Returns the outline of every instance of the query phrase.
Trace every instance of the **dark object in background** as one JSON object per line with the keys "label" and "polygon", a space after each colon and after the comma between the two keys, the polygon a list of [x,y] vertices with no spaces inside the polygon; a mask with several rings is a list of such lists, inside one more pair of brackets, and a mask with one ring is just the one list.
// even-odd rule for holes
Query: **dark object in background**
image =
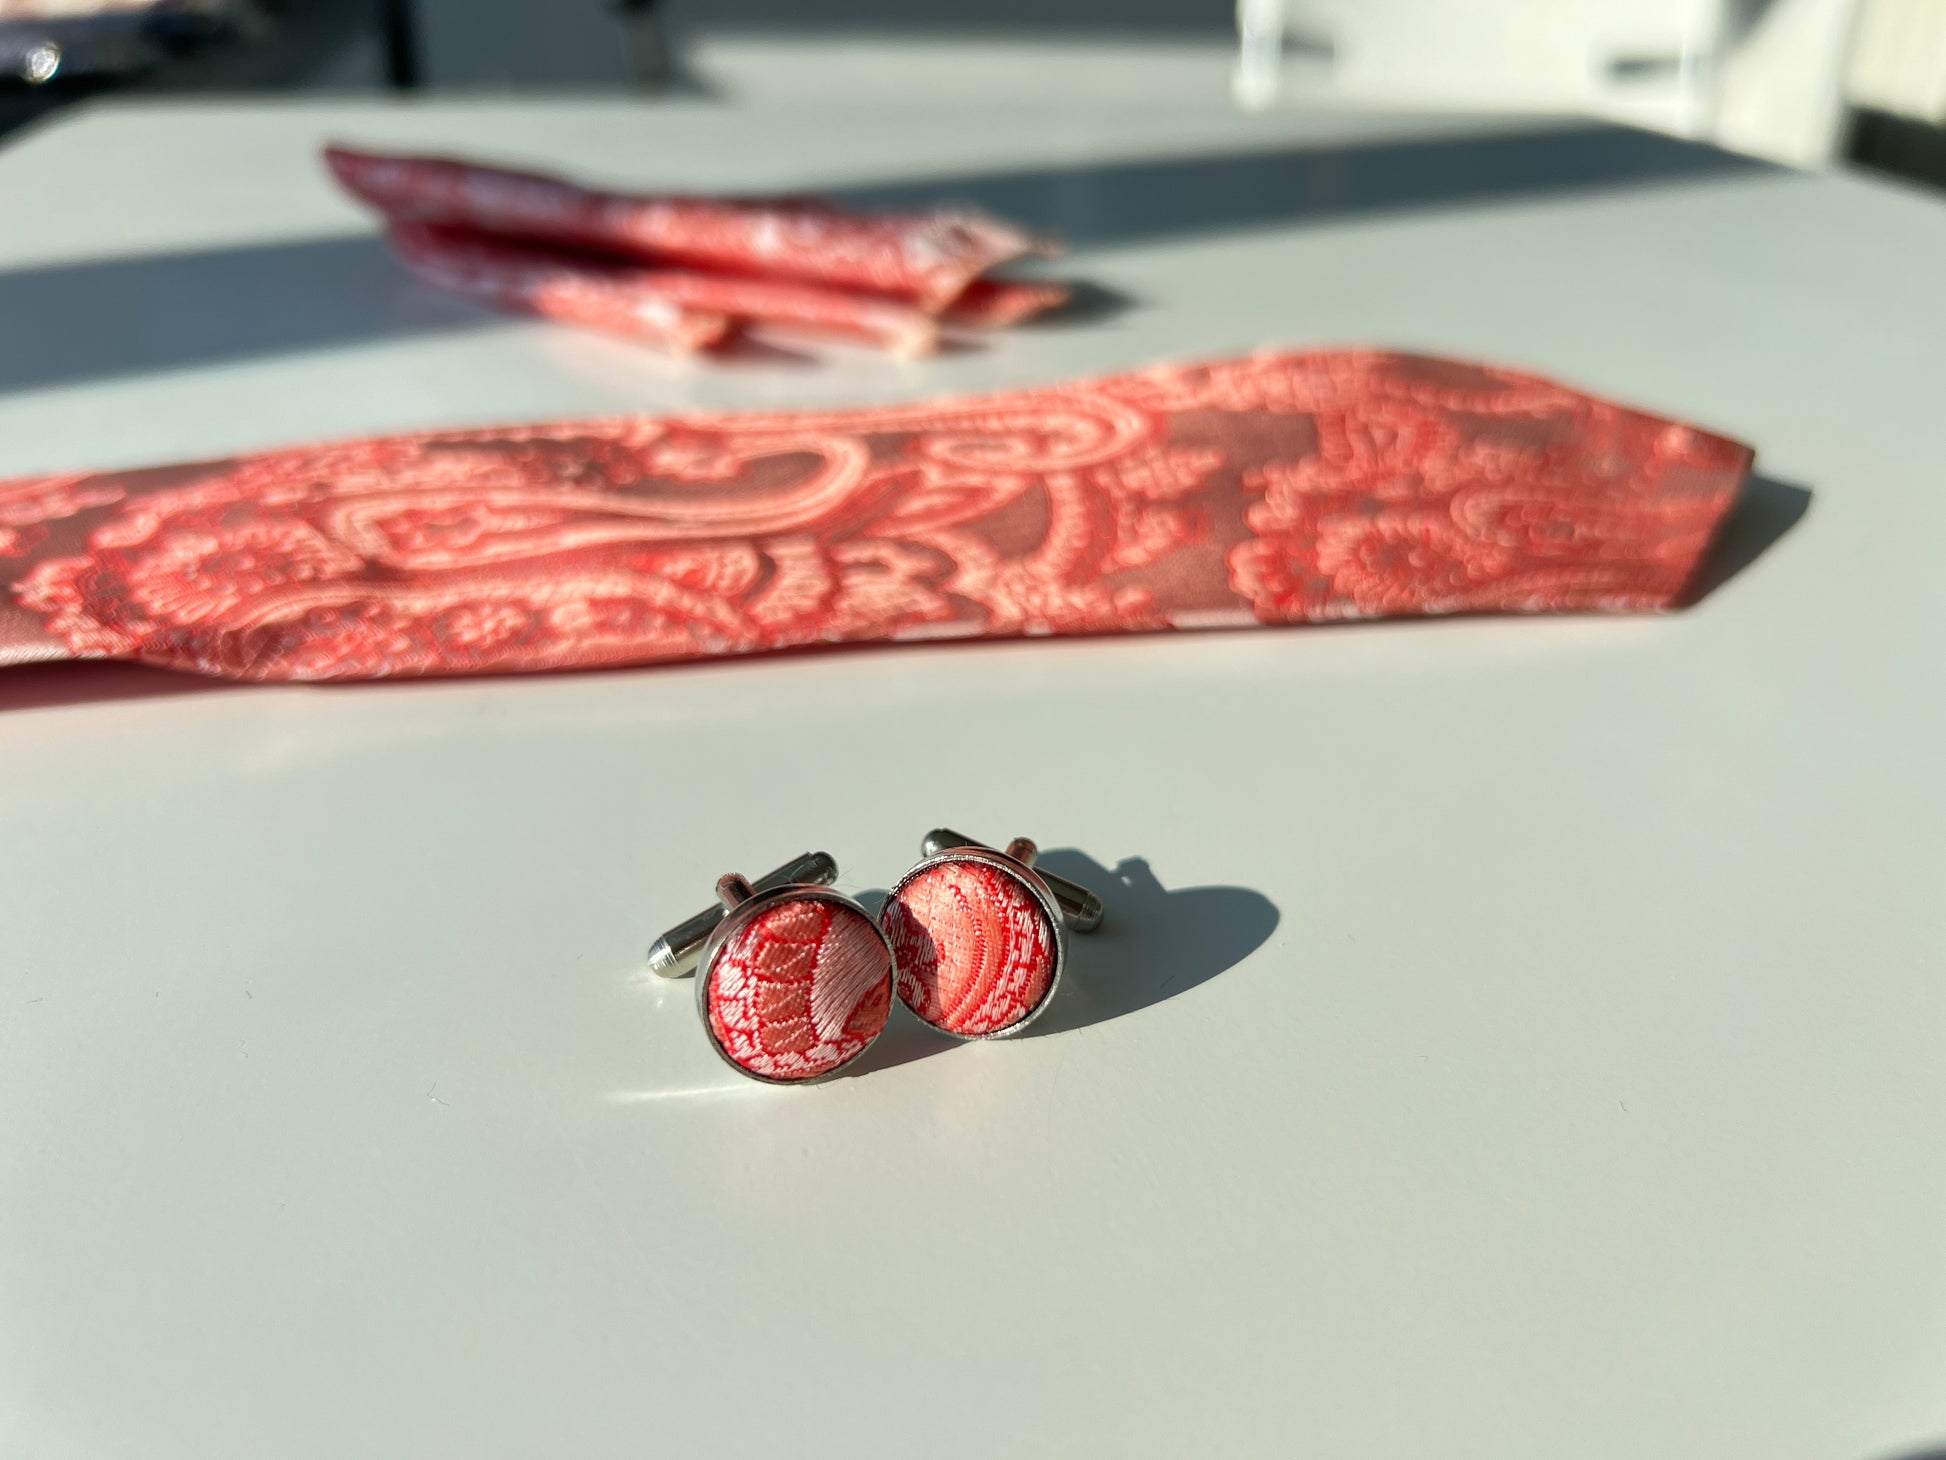
{"label": "dark object in background", "polygon": [[33,87],[131,77],[209,44],[258,29],[263,15],[251,0],[156,0],[148,4],[119,6],[88,15],[68,14],[0,21],[0,85]]}
{"label": "dark object in background", "polygon": [[666,85],[672,74],[671,55],[661,13],[660,0],[606,0],[624,31],[624,44],[632,78],[638,86],[651,89]]}
{"label": "dark object in background", "polygon": [[1946,127],[1874,110],[1859,110],[1854,118],[1848,154],[1851,161],[1872,170],[1939,187],[1946,187]]}
{"label": "dark object in background", "polygon": [[1236,10],[1231,0],[932,0],[932,4],[914,0],[672,0],[667,7],[671,24],[686,33],[843,36],[904,37],[1070,38],[1229,39],[1235,36]]}
{"label": "dark object in background", "polygon": [[395,89],[406,90],[415,89],[421,84],[423,71],[416,28],[412,12],[412,0],[378,0],[380,33],[384,51],[387,81]]}

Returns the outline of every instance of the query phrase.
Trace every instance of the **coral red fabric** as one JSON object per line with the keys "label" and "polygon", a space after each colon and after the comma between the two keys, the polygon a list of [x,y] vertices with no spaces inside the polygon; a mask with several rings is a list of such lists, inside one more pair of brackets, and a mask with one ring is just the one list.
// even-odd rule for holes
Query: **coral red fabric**
{"label": "coral red fabric", "polygon": [[1072,301],[1073,289],[1063,284],[1032,281],[996,279],[978,279],[969,284],[945,311],[945,318],[951,322],[981,329],[1002,329],[1062,309]]}
{"label": "coral red fabric", "polygon": [[1031,1017],[1047,996],[1056,972],[1058,943],[1055,930],[1042,906],[1017,877],[981,861],[965,859],[940,863],[900,883],[889,896],[879,917],[892,949],[899,996],[927,1024],[965,1038],[1001,1034]]}
{"label": "coral red fabric", "polygon": [[1055,253],[1055,245],[1006,223],[966,211],[873,215],[854,214],[816,199],[653,196],[593,191],[557,178],[450,159],[386,155],[331,146],[324,160],[344,187],[392,219],[456,226],[516,238],[631,255],[653,261],[897,295],[933,311],[945,308],[973,281],[999,265],[1029,255]]}
{"label": "coral red fabric", "polygon": [[661,345],[685,354],[721,343],[732,332],[733,318],[725,312],[698,307],[675,291],[653,286],[647,271],[625,269],[515,245],[481,235],[465,236],[427,224],[396,224],[388,231],[394,250],[414,273],[435,286],[490,304]]}
{"label": "coral red fabric", "polygon": [[120,658],[243,680],[324,679],[519,671],[693,660],[805,645],[1271,625],[1404,615],[1667,608],[1681,599],[1739,489],[1752,453],[1739,443],[1514,372],[1408,355],[1358,352],[1271,353],[962,400],[834,411],[605,420],[352,441],[187,466],[0,483],[0,664],[52,658]]}
{"label": "coral red fabric", "polygon": [[487,302],[688,351],[718,345],[738,323],[860,338],[907,357],[929,353],[938,345],[938,326],[932,316],[889,300],[842,293],[797,283],[616,264],[508,243],[496,237],[425,224],[398,223],[388,230],[395,251],[417,275],[436,286]]}
{"label": "coral red fabric", "polygon": [[706,981],[706,1010],[713,1041],[727,1059],[749,1073],[774,1081],[803,1081],[830,1075],[859,1056],[879,1036],[889,1016],[893,974],[885,943],[864,913],[820,898],[792,897],[768,909],[729,939],[701,975]]}

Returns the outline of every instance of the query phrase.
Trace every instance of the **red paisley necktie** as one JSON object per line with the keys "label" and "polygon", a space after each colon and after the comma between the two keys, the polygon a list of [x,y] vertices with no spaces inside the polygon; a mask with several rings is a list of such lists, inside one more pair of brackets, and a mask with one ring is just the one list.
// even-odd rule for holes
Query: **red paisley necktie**
{"label": "red paisley necktie", "polygon": [[1751,450],[1728,439],[1507,371],[1404,354],[1270,353],[957,401],[794,414],[618,419],[353,441],[187,466],[0,483],[0,664],[67,658],[120,658],[235,679],[279,680],[524,671],[691,660],[819,644],[1276,625],[1398,615],[1666,608],[1682,600],[1749,467]]}

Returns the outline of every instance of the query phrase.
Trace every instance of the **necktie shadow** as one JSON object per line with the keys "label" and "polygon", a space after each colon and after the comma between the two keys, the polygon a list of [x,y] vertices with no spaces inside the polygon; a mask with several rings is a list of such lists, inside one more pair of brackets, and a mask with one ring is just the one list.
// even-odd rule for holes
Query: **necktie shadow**
{"label": "necktie shadow", "polygon": [[[1019,1038],[1032,1039],[1069,1032],[1131,1014],[1187,992],[1229,970],[1267,942],[1279,923],[1278,909],[1263,893],[1233,885],[1167,889],[1142,857],[1125,858],[1110,869],[1072,848],[1044,852],[1036,865],[1088,887],[1101,898],[1106,912],[1100,930],[1090,935],[1068,935],[1068,963],[1050,1007]],[[902,1007],[895,1007],[892,1022],[855,1069],[861,1075],[951,1050],[962,1043],[921,1023]],[[874,890],[859,897],[875,917],[885,894]]]}
{"label": "necktie shadow", "polygon": [[[0,713],[82,704],[237,691],[246,687],[230,681],[132,663],[90,660],[0,666]],[[0,596],[7,590],[0,584]]]}
{"label": "necktie shadow", "polygon": [[1698,567],[1696,576],[1680,599],[1683,606],[1698,604],[1750,567],[1780,539],[1795,528],[1808,511],[1813,497],[1809,489],[1761,475],[1750,476],[1720,531],[1716,543]]}

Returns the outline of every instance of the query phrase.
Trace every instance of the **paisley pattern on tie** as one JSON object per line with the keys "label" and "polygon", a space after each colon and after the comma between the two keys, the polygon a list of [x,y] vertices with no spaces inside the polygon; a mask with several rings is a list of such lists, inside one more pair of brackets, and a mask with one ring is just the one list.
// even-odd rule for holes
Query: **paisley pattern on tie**
{"label": "paisley pattern on tie", "polygon": [[890,1009],[891,971],[883,941],[864,914],[819,898],[791,898],[764,910],[729,939],[705,971],[708,1021],[717,1046],[737,1065],[758,1076],[777,1081],[809,1080],[832,1073],[860,1055],[884,1028]]}
{"label": "paisley pattern on tie", "polygon": [[679,661],[828,644],[1222,628],[1423,614],[1655,610],[1681,602],[1738,492],[1752,454],[1738,443],[1512,372],[1400,354],[1271,353],[956,401],[740,416],[639,417],[350,441],[198,465],[0,483],[0,662],[110,656],[242,680],[344,679],[541,670]]}
{"label": "paisley pattern on tie", "polygon": [[892,947],[900,997],[924,1022],[966,1038],[1001,1033],[1028,1018],[1046,998],[1056,970],[1056,933],[1041,903],[1016,876],[985,863],[969,859],[941,863],[918,873],[894,890],[880,916]]}

